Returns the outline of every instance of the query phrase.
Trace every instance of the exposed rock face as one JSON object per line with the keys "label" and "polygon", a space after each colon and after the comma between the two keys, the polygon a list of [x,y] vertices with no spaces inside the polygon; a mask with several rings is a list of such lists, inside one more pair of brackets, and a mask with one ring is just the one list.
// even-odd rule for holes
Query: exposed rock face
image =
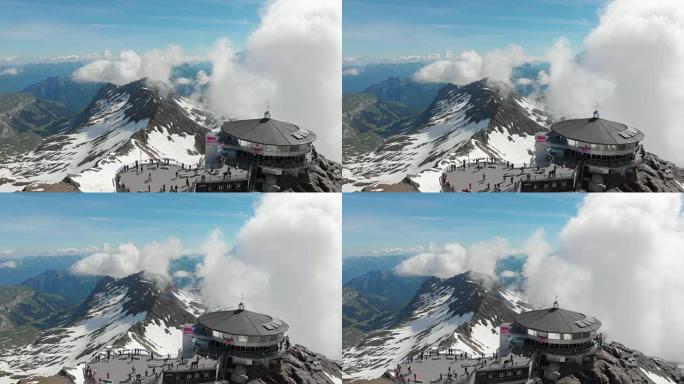
{"label": "exposed rock face", "polygon": [[559,383],[564,384],[582,383],[587,384],[627,384],[648,383],[656,381],[679,383],[684,382],[684,372],[673,363],[644,355],[638,351],[630,349],[619,343],[613,342],[602,347],[591,367],[570,367],[562,372]]}
{"label": "exposed rock face", "polygon": [[407,177],[401,181],[397,183],[391,184],[379,184],[371,186],[365,187],[362,190],[362,192],[420,192],[419,187],[416,182]]}
{"label": "exposed rock face", "polygon": [[320,354],[315,353],[300,345],[294,345],[288,352],[283,355],[282,360],[281,368],[279,372],[268,373],[258,379],[248,382],[254,384],[302,384],[325,383],[333,383],[341,380],[341,366],[336,362],[330,360]]}
{"label": "exposed rock face", "polygon": [[307,173],[296,179],[285,179],[281,180],[281,185],[284,191],[299,192],[341,192],[341,166],[340,164],[319,156],[312,164]]}
{"label": "exposed rock face", "polygon": [[664,160],[653,154],[647,153],[643,162],[637,167],[636,180],[618,188],[611,190],[617,192],[684,192],[684,173],[674,163]]}

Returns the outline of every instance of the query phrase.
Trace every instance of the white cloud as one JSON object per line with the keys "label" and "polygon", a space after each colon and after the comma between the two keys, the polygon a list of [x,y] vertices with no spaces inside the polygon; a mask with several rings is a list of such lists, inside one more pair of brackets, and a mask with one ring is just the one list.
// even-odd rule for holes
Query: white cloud
{"label": "white cloud", "polygon": [[[212,306],[224,308],[236,308],[243,295],[251,306],[252,300],[269,281],[269,275],[236,257],[233,250],[229,249],[223,238],[223,234],[220,230],[216,230],[211,233],[202,249],[203,260],[197,267],[196,274],[200,281],[200,289],[203,301]],[[258,308],[263,312],[268,312],[269,308]],[[249,308],[257,311],[257,308]]]}
{"label": "white cloud", "polygon": [[598,101],[605,100],[616,91],[614,85],[600,76],[588,70],[578,62],[572,53],[567,40],[561,37],[547,53],[547,58],[550,64],[549,72],[540,71],[538,80],[540,84],[547,86],[544,96],[547,103],[556,113],[583,117],[591,115]]}
{"label": "white cloud", "polygon": [[407,276],[433,276],[445,278],[469,271],[495,276],[496,262],[509,256],[512,252],[506,240],[497,238],[490,241],[476,243],[466,248],[458,243],[447,243],[441,248],[424,252],[405,260],[394,269],[397,274]]}
{"label": "white cloud", "polygon": [[548,82],[547,98],[554,109],[570,116],[591,116],[595,102],[599,103],[602,117],[631,124],[646,132],[645,146],[650,150],[670,160],[680,163],[684,162],[684,153],[681,149],[681,144],[684,140],[684,130],[681,123],[684,119],[684,90],[680,85],[684,83],[684,2],[677,0],[642,1],[638,0],[616,0],[608,3],[602,12],[599,24],[586,38],[582,53],[578,58],[570,55],[566,42],[562,39],[549,54],[551,65],[550,71],[545,78]]}
{"label": "white cloud", "polygon": [[187,271],[181,270],[179,270],[173,273],[173,277],[180,278],[186,278],[192,275],[192,273]]}
{"label": "white cloud", "polygon": [[0,63],[16,63],[19,59],[19,57],[15,56],[8,56],[6,57],[0,57]]}
{"label": "white cloud", "polygon": [[198,75],[198,83],[209,84],[208,91],[208,101],[210,109],[224,115],[239,118],[253,118],[261,116],[266,109],[270,97],[275,91],[276,85],[266,79],[251,72],[233,50],[229,39],[221,39],[210,54],[209,58],[212,64],[212,71],[210,75],[202,71]]}
{"label": "white cloud", "polygon": [[530,85],[534,83],[534,80],[527,78],[520,78],[516,80],[516,84],[519,85]]}
{"label": "white cloud", "polygon": [[519,273],[514,271],[506,270],[505,270],[500,273],[499,274],[500,277],[511,278],[513,278],[518,277]]}
{"label": "white cloud", "polygon": [[363,68],[355,67],[350,67],[352,68],[347,68],[343,70],[342,75],[345,76],[356,76],[360,75],[363,71]]}
{"label": "white cloud", "polygon": [[184,54],[180,47],[171,44],[167,49],[161,50],[155,49],[140,55],[133,50],[122,50],[118,57],[110,57],[96,60],[85,65],[74,72],[73,77],[76,81],[89,82],[108,82],[119,85],[128,83],[146,77],[153,82],[170,83],[172,69],[185,61]]}
{"label": "white cloud", "polygon": [[183,77],[181,77],[174,80],[174,83],[178,85],[189,85],[194,83],[195,82],[191,79]]}
{"label": "white cloud", "polygon": [[168,280],[169,276],[169,265],[171,261],[179,258],[182,254],[182,247],[180,241],[174,238],[170,238],[163,243],[153,242],[142,247],[142,249],[131,243],[120,244],[117,248],[105,246],[102,251],[95,253],[80,260],[71,267],[72,273],[83,275],[101,275],[121,278],[142,271],[152,273]]}
{"label": "white cloud", "polygon": [[[84,247],[71,247],[55,249],[51,249],[44,252],[48,255],[76,255],[83,254],[94,253],[99,251],[100,247],[96,246],[88,246]],[[110,245],[106,244],[103,247],[106,249]]]}
{"label": "white cloud", "polygon": [[485,78],[495,81],[503,82],[510,85],[512,70],[526,61],[526,56],[522,48],[516,45],[512,45],[503,50],[497,49],[488,52],[482,55],[473,50],[465,50],[457,55],[448,52],[445,59],[436,61],[421,68],[414,75],[414,79],[419,82],[452,83],[462,85]]}
{"label": "white cloud", "polygon": [[681,346],[684,341],[684,330],[672,325],[684,323],[684,309],[678,304],[684,301],[684,280],[680,277],[684,268],[684,257],[680,250],[684,248],[684,217],[682,213],[682,196],[674,194],[640,194],[634,195],[623,194],[619,195],[588,195],[575,215],[565,226],[560,234],[558,252],[551,252],[542,234],[536,234],[529,242],[528,257],[523,274],[527,281],[526,291],[532,301],[548,304],[558,295],[561,306],[596,316],[602,321],[604,330],[610,338],[650,354],[669,359],[681,358]]}
{"label": "white cloud", "polygon": [[341,358],[341,334],[330,330],[341,330],[341,199],[339,195],[314,194],[302,195],[265,195],[257,207],[254,215],[239,232],[235,249],[229,249],[223,240],[220,232],[213,232],[203,252],[204,258],[197,271],[203,298],[213,305],[228,307],[235,307],[243,294],[247,309],[273,314],[291,324],[290,335],[293,341],[307,346],[332,358]]}
{"label": "white cloud", "polygon": [[321,153],[338,162],[341,158],[341,30],[341,0],[278,0],[269,4],[262,13],[260,26],[250,35],[245,49],[239,56],[234,54],[227,40],[220,41],[210,56],[214,68],[209,80],[209,100],[213,109],[220,114],[242,118],[254,118],[262,115],[269,103],[273,118],[288,121],[314,132],[319,136],[315,144]]}
{"label": "white cloud", "polygon": [[[442,58],[441,54],[437,53],[431,53],[433,54],[421,55],[409,55],[399,56],[391,61],[406,62],[418,62],[431,61],[438,60]],[[447,56],[450,54],[447,52]]]}
{"label": "white cloud", "polygon": [[0,70],[0,75],[13,76],[14,76],[18,75],[21,71],[21,68],[11,67],[9,68],[5,68]]}
{"label": "white cloud", "polygon": [[13,254],[17,251],[13,249],[0,249],[0,256],[8,256]]}
{"label": "white cloud", "polygon": [[17,267],[17,263],[15,261],[11,260],[7,261],[4,261],[0,262],[0,269],[13,269]]}
{"label": "white cloud", "polygon": [[382,256],[393,255],[410,254],[414,254],[428,250],[432,250],[436,248],[433,244],[427,245],[429,246],[418,245],[406,247],[392,247],[377,249],[367,250],[360,253],[366,254],[369,256]]}

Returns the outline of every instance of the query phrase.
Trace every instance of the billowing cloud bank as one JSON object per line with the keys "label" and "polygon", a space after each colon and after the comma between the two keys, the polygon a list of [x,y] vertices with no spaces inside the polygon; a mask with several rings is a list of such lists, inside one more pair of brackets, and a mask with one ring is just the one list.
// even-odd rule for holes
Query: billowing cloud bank
{"label": "billowing cloud bank", "polygon": [[[590,116],[598,102],[602,117],[635,126],[646,133],[645,145],[646,149],[678,164],[684,163],[684,152],[681,147],[684,140],[684,77],[684,2],[677,0],[614,0],[608,2],[601,12],[599,24],[588,34],[578,56],[573,52],[566,38],[561,38],[548,50],[545,59],[550,65],[549,71],[541,71],[535,81],[546,87],[543,96],[550,109],[555,113],[569,118]],[[482,54],[467,49],[458,54],[447,54],[446,59],[434,61],[416,72],[413,79],[424,82],[449,82],[462,85],[485,77],[511,85],[511,70],[529,60],[522,48],[514,45],[502,50],[495,50]],[[532,79],[523,79],[522,83],[529,83]]]}
{"label": "billowing cloud bank", "polygon": [[521,46],[513,45],[503,50],[493,50],[482,55],[472,50],[461,51],[458,55],[447,53],[446,59],[438,60],[423,67],[415,73],[414,80],[421,82],[452,83],[462,85],[485,78],[510,84],[511,75],[514,68],[526,62],[526,56]]}
{"label": "billowing cloud bank", "polygon": [[[183,84],[193,83],[206,86],[207,94],[194,96],[205,101],[211,110],[222,115],[238,118],[260,118],[270,104],[272,118],[291,122],[316,133],[318,138],[315,144],[319,152],[335,161],[341,161],[341,45],[341,0],[275,0],[261,11],[261,23],[249,37],[245,49],[239,53],[234,50],[229,39],[225,38],[218,41],[206,57],[212,64],[211,74],[200,71],[196,79],[177,79]],[[122,84],[144,77],[154,81],[171,85],[172,68],[189,60],[179,47],[172,46],[164,50],[154,50],[141,55],[131,50],[122,51],[119,56],[94,61],[77,70],[73,76],[76,80]]]}
{"label": "billowing cloud bank", "polygon": [[678,164],[684,163],[684,152],[681,147],[684,140],[684,85],[684,2],[677,0],[616,0],[608,3],[601,16],[600,24],[587,36],[582,54],[577,59],[571,55],[567,43],[561,40],[549,51],[550,73],[541,75],[548,86],[546,97],[550,106],[558,112],[573,116],[588,116],[598,101],[603,116],[610,119],[622,121],[642,129],[647,135],[645,143],[648,149]]}
{"label": "billowing cloud bank", "polygon": [[396,267],[395,271],[398,275],[409,276],[436,276],[442,278],[450,277],[468,271],[495,276],[496,262],[510,256],[512,251],[506,240],[498,238],[491,241],[477,243],[466,248],[458,243],[449,243],[440,248],[434,248],[405,260]]}
{"label": "billowing cloud bank", "polygon": [[[603,322],[602,330],[612,340],[616,340],[645,353],[677,361],[681,359],[681,347],[684,343],[684,330],[676,325],[684,322],[684,309],[679,303],[684,303],[684,252],[684,220],[682,196],[678,194],[591,194],[585,198],[574,217],[569,220],[560,233],[557,244],[552,248],[541,230],[533,234],[522,249],[512,249],[505,240],[497,239],[465,247],[457,243],[450,243],[440,248],[434,247],[402,262],[394,271],[400,275],[431,275],[444,278],[468,271],[474,271],[496,277],[496,262],[514,254],[527,255],[522,271],[525,293],[533,303],[549,307],[557,296],[562,307],[593,315]],[[517,271],[502,271],[498,277],[517,277]]]}
{"label": "billowing cloud bank", "polygon": [[279,195],[269,194],[264,197],[257,207],[254,215],[240,231],[235,249],[230,252],[217,234],[207,243],[209,248],[204,250],[205,260],[196,273],[202,282],[201,289],[202,295],[213,305],[234,307],[239,301],[240,295],[244,294],[247,308],[268,312],[279,316],[291,325],[290,335],[295,342],[304,344],[330,357],[339,358],[341,354],[341,254],[341,195]]}
{"label": "billowing cloud bank", "polygon": [[154,242],[141,248],[131,243],[124,243],[115,248],[108,246],[103,247],[103,250],[82,259],[72,266],[71,271],[76,274],[85,275],[100,275],[118,278],[124,277],[140,271],[151,272],[167,280],[169,279],[169,266],[171,261],[179,258],[182,254],[181,242],[177,239],[171,238],[162,243]]}
{"label": "billowing cloud bank", "polygon": [[678,304],[684,302],[684,253],[684,217],[682,213],[682,196],[674,194],[653,194],[625,195],[588,195],[576,216],[569,221],[560,234],[558,252],[551,253],[542,233],[538,233],[530,240],[527,252],[529,257],[522,273],[526,279],[526,291],[532,301],[549,305],[558,294],[561,306],[594,315],[603,322],[603,330],[611,338],[649,354],[674,360],[681,359],[681,346],[684,342],[684,329],[676,325],[684,322],[684,308]]}
{"label": "billowing cloud bank", "polygon": [[89,82],[107,82],[119,85],[128,83],[146,77],[153,82],[170,83],[172,69],[186,61],[183,51],[180,47],[172,45],[163,50],[153,50],[140,55],[133,50],[124,50],[116,57],[109,56],[89,63],[75,71],[73,78],[78,81]]}

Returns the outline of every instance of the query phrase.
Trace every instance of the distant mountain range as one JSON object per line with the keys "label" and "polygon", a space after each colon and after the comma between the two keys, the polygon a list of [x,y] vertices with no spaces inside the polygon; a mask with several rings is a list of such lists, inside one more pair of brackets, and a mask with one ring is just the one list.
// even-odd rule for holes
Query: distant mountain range
{"label": "distant mountain range", "polygon": [[391,77],[403,78],[410,78],[419,69],[426,64],[423,62],[407,62],[403,63],[372,63],[364,65],[357,65],[351,64],[343,66],[342,88],[344,94],[361,92],[371,86]]}
{"label": "distant mountain range", "polygon": [[19,285],[26,280],[50,270],[64,271],[68,270],[71,266],[84,257],[83,255],[70,255],[66,254],[58,256],[30,256],[7,258],[0,259],[0,262],[13,262],[13,268],[0,268],[0,286],[15,285]]}
{"label": "distant mountain range", "polygon": [[[43,81],[48,78],[57,78],[69,81],[76,70],[88,63],[87,61],[74,60],[74,61],[30,63],[0,63],[0,93],[10,93],[19,92],[34,84]],[[171,75],[172,83],[181,78],[196,80],[199,71],[203,71],[207,74],[211,74],[212,66],[210,62],[202,61],[184,63],[173,68]],[[191,86],[178,83],[179,87],[175,90],[182,96],[188,96],[193,90]],[[87,83],[81,83],[87,86]]]}
{"label": "distant mountain range", "polygon": [[[64,62],[30,63],[24,64],[0,64],[0,93],[9,92],[18,92],[33,84],[37,83],[51,77],[68,78],[79,68],[86,64],[81,61],[68,61]],[[11,69],[11,71],[6,70]]]}
{"label": "distant mountain range", "polygon": [[41,81],[30,85],[21,91],[33,95],[37,100],[48,101],[46,100],[57,102],[64,106],[67,112],[72,114],[77,113],[84,109],[92,100],[104,83],[88,83],[76,82],[67,78],[49,77]]}
{"label": "distant mountain range", "polygon": [[414,255],[408,255],[403,255],[370,256],[355,256],[344,258],[342,262],[342,274],[343,284],[344,284],[365,274],[372,271],[388,271],[393,269],[403,261]]}
{"label": "distant mountain range", "polygon": [[102,278],[101,276],[78,276],[64,270],[48,270],[40,274],[29,278],[19,284],[22,286],[27,286],[38,292],[58,296],[63,299],[67,307],[75,307],[81,303],[86,299],[88,295]]}

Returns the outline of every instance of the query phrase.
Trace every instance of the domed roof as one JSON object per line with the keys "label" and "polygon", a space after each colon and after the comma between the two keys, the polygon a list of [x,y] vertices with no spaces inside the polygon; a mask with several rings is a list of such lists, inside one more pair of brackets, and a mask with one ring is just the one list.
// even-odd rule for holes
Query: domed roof
{"label": "domed roof", "polygon": [[521,313],[515,316],[515,322],[527,328],[540,331],[556,333],[580,333],[598,330],[602,323],[597,319],[585,315],[581,313],[559,308],[555,302],[553,307]]}
{"label": "domed roof", "polygon": [[213,312],[205,314],[199,317],[198,322],[201,325],[212,330],[236,335],[247,336],[261,336],[281,334],[287,331],[289,328],[288,324],[283,321],[268,315],[254,312],[240,308],[238,309]]}
{"label": "domed roof", "polygon": [[564,137],[588,143],[599,144],[622,144],[635,143],[643,140],[645,136],[642,132],[635,128],[629,127],[624,124],[596,117],[597,118],[590,118],[566,120],[556,123],[551,126],[551,130]]}
{"label": "domed roof", "polygon": [[301,128],[293,124],[273,119],[267,114],[264,118],[258,119],[228,121],[223,124],[221,128],[222,132],[243,140],[264,145],[276,145],[281,146],[298,145],[310,143],[316,140],[316,135],[312,132]]}

